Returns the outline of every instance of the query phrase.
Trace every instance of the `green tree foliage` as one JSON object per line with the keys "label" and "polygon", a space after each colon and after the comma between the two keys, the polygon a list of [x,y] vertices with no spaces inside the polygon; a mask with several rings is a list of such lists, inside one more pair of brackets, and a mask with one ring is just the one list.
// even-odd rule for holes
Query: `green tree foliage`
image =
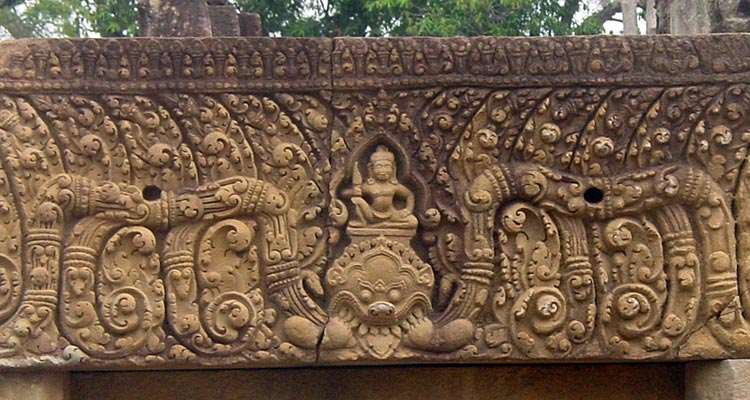
{"label": "green tree foliage", "polygon": [[602,25],[589,17],[581,22],[576,22],[575,17],[579,11],[584,11],[585,3],[579,0],[375,0],[367,3],[370,10],[386,10],[393,18],[388,29],[389,33],[397,35],[436,36],[454,36],[461,35],[470,36],[483,35],[540,36],[601,33]]}
{"label": "green tree foliage", "polygon": [[80,3],[88,3],[86,6],[89,11],[88,17],[92,30],[105,37],[115,37],[134,36],[138,34],[138,17],[137,0],[87,0]]}
{"label": "green tree foliage", "polygon": [[265,0],[237,0],[236,4],[243,10],[260,13],[266,32],[287,36],[326,36],[349,35],[353,36],[412,35],[424,36],[489,35],[561,35],[602,33],[602,24],[592,17],[577,21],[575,17],[580,12],[586,13],[586,1],[580,0],[315,0],[311,1],[299,0],[280,2]]}
{"label": "green tree foliage", "polygon": [[0,24],[12,37],[49,37],[132,36],[138,33],[137,17],[138,17],[137,0],[0,0]]}
{"label": "green tree foliage", "polygon": [[[230,0],[239,10],[260,13],[265,31],[271,35],[292,36],[388,36],[415,35],[419,36],[494,35],[561,35],[602,33],[602,24],[592,16],[581,20],[578,16],[589,11],[585,9],[586,0],[284,0]],[[47,36],[132,36],[138,34],[138,0],[0,0],[0,24],[12,37]]]}
{"label": "green tree foliage", "polygon": [[291,0],[282,2],[270,0],[236,0],[230,2],[238,7],[241,11],[254,12],[260,14],[264,29],[269,34],[285,36],[380,36],[391,33],[385,30],[393,18],[389,10],[385,7],[369,7],[370,0]]}
{"label": "green tree foliage", "polygon": [[82,36],[86,31],[86,26],[88,10],[84,9],[80,1],[72,0],[39,0],[27,3],[24,12],[21,14],[23,21],[34,29],[34,36],[62,36],[75,37]]}

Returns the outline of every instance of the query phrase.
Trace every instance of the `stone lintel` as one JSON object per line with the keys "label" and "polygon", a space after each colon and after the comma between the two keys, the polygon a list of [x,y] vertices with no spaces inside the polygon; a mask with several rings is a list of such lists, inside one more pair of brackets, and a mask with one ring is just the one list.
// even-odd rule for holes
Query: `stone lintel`
{"label": "stone lintel", "polygon": [[677,361],[750,357],[750,162],[750,35],[509,38],[175,38],[28,40],[0,42],[0,366],[57,369],[191,368],[446,363]]}

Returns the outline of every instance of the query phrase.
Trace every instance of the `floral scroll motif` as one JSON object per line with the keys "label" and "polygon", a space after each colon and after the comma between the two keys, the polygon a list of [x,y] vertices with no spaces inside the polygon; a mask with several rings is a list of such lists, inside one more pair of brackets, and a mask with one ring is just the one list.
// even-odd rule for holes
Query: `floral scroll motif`
{"label": "floral scroll motif", "polygon": [[749,356],[750,258],[749,179],[750,115],[748,36],[701,37],[439,38],[235,38],[59,40],[0,43],[0,306],[0,366],[85,368],[308,365],[316,363],[568,360],[676,360]]}

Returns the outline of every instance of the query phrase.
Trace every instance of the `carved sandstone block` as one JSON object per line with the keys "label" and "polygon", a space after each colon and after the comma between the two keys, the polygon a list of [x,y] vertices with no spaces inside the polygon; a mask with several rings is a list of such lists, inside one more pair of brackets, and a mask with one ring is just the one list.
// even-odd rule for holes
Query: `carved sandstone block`
{"label": "carved sandstone block", "polygon": [[77,368],[208,365],[258,366],[339,363],[552,360],[676,360],[750,357],[747,315],[750,270],[750,172],[746,164],[750,142],[750,35],[681,37],[312,39],[276,38],[69,40],[32,40],[0,43],[0,364],[7,366],[73,366]]}

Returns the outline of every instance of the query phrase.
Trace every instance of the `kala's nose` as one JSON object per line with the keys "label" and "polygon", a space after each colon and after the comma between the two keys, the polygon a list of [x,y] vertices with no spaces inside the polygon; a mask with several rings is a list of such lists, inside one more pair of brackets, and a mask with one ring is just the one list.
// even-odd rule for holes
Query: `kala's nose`
{"label": "kala's nose", "polygon": [[380,301],[381,302],[376,302],[370,305],[368,309],[368,312],[371,317],[378,318],[385,318],[393,316],[395,312],[395,308],[394,305],[388,302],[384,302]]}

